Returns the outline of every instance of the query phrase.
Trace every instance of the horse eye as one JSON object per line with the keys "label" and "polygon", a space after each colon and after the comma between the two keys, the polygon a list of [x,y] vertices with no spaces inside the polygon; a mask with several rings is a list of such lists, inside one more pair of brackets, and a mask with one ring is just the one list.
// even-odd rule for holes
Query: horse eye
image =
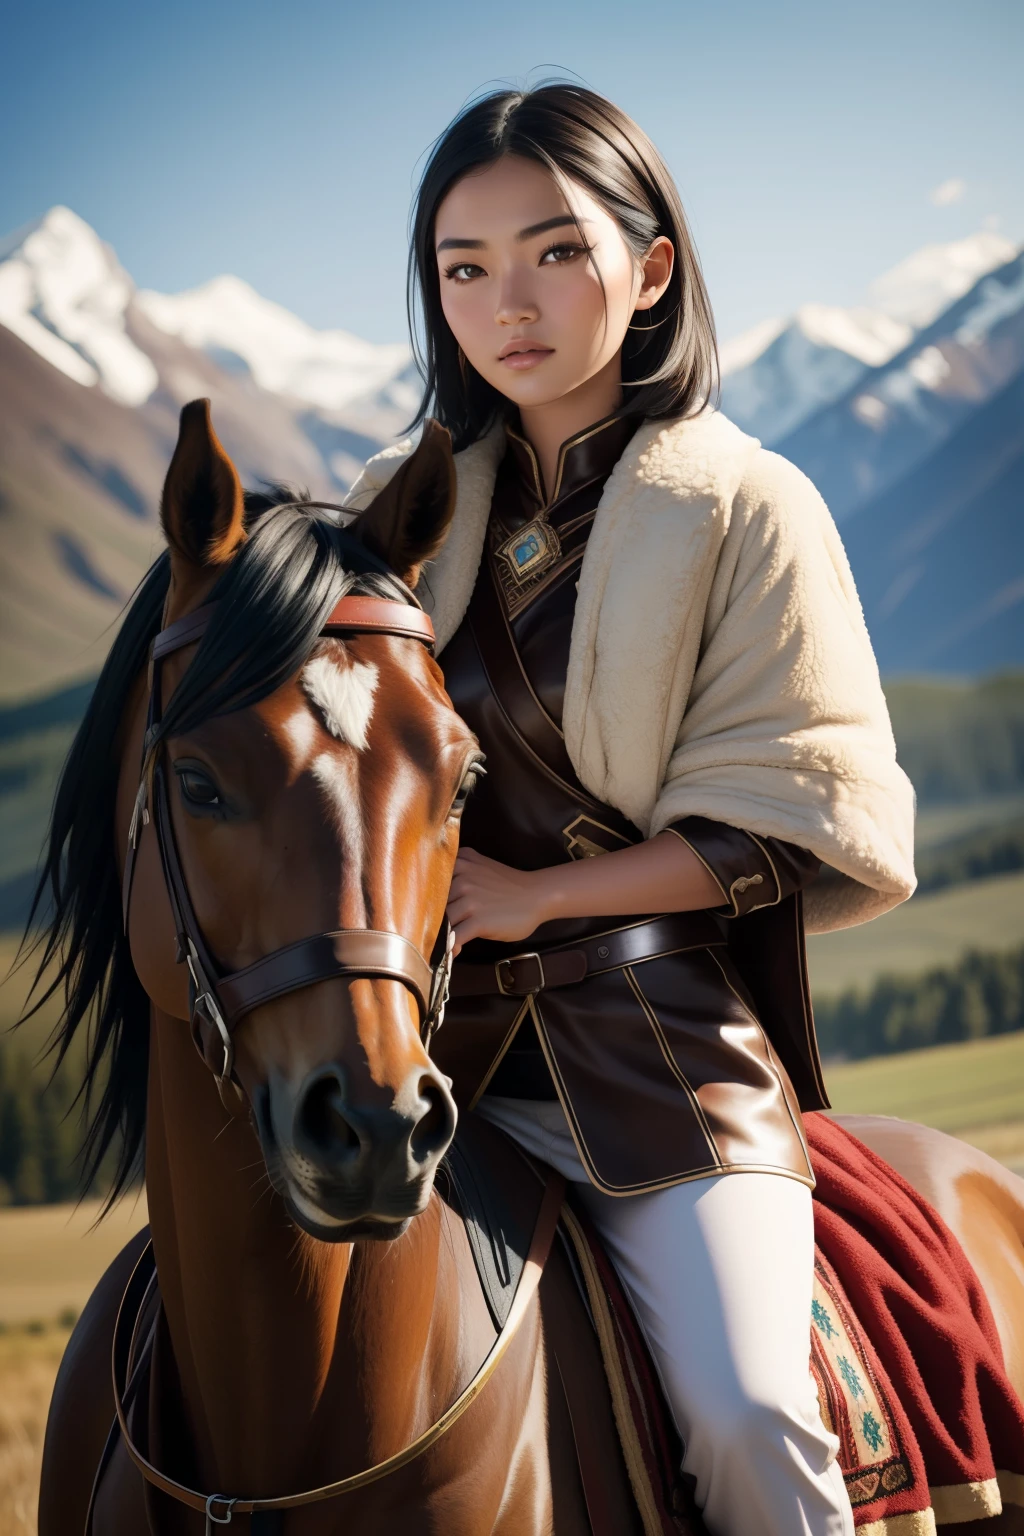
{"label": "horse eye", "polygon": [[453,818],[461,815],[470,794],[478,782],[479,778],[485,775],[486,771],[481,761],[475,761],[468,768],[459,787],[449,813]]}
{"label": "horse eye", "polygon": [[183,798],[187,802],[195,806],[205,808],[216,807],[221,803],[217,787],[209,776],[194,768],[178,768],[177,772]]}

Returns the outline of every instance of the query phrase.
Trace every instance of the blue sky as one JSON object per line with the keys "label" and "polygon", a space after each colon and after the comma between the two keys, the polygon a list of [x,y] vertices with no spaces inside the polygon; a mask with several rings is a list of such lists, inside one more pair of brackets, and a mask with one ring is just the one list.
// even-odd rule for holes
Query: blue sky
{"label": "blue sky", "polygon": [[[598,0],[417,1],[179,0],[173,5],[21,1],[6,7],[0,172],[0,232],[12,231],[60,201],[74,208],[108,239],[140,285],[174,292],[230,270],[318,326],[338,325],[377,341],[404,336],[405,238],[410,197],[422,153],[464,101],[487,84],[570,72],[632,112],[660,147],[679,182],[704,262],[723,339],[804,301],[858,303],[870,279],[921,245],[972,233],[989,221],[1016,241],[1024,239],[1023,94],[1024,8],[1017,0],[860,0],[854,7],[831,0],[646,0],[643,5]],[[929,194],[948,181],[964,183],[957,199],[936,205]]]}

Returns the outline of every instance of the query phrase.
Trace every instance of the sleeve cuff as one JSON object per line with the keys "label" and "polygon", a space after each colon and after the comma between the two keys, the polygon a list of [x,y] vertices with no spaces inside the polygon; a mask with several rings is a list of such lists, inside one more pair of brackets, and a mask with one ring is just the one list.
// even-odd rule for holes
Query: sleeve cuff
{"label": "sleeve cuff", "polygon": [[738,917],[767,906],[777,905],[784,894],[777,867],[766,840],[744,830],[696,816],[690,816],[669,824],[665,829],[679,837],[701,861],[720,887],[723,897],[723,906],[713,909],[728,917]]}

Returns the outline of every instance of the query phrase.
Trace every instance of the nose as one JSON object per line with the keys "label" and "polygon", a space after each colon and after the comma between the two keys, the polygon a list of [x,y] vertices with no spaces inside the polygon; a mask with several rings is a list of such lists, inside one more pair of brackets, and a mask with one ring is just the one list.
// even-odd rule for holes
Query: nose
{"label": "nose", "polygon": [[310,1076],[297,1097],[293,1121],[293,1139],[297,1150],[333,1184],[392,1189],[421,1181],[432,1172],[454,1135],[456,1119],[455,1108],[446,1084],[433,1069],[415,1068],[390,1103],[355,1102],[348,1092],[345,1070],[339,1063],[328,1063]]}
{"label": "nose", "polygon": [[510,274],[501,282],[495,314],[497,324],[506,325],[528,324],[536,321],[539,317],[539,308],[535,301],[525,292],[521,278]]}

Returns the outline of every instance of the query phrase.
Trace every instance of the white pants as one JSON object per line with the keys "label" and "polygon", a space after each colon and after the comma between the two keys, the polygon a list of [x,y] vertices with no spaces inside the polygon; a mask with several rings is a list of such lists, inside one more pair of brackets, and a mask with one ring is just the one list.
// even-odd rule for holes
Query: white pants
{"label": "white pants", "polygon": [[656,1193],[616,1198],[590,1186],[559,1104],[486,1097],[476,1111],[503,1129],[530,1152],[585,1188],[580,1193],[632,1302],[647,1339],[685,1446],[683,1469],[695,1478],[697,1501],[713,1536],[854,1536],[853,1516],[836,1455],[839,1443],[823,1426],[809,1366],[813,1257],[812,1195],[805,1184],[773,1173],[736,1173],[684,1183]]}

